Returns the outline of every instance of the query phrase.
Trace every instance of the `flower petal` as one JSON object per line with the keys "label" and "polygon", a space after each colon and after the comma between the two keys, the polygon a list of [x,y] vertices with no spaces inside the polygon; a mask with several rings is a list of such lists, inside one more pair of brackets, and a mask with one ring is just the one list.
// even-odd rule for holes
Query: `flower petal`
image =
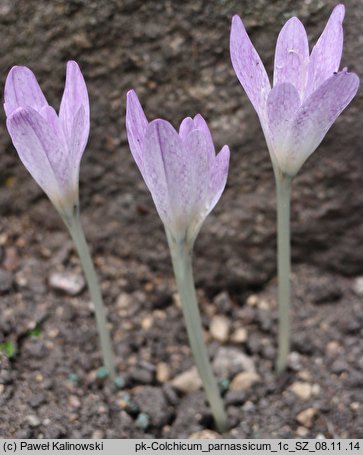
{"label": "flower petal", "polygon": [[80,137],[79,146],[77,152],[81,158],[88,140],[90,128],[90,114],[89,101],[87,89],[83,76],[77,63],[73,61],[69,61],[67,64],[66,79],[65,87],[60,107],[59,114],[60,121],[68,144],[72,143],[72,134],[73,134],[75,118],[81,106],[83,107],[84,113],[84,119],[83,126]]}
{"label": "flower petal", "polygon": [[302,98],[306,84],[309,59],[309,52],[308,41],[305,29],[303,25],[298,18],[293,17],[286,22],[281,30],[277,40],[274,65],[274,86],[280,83],[287,82],[291,84],[295,87]]}
{"label": "flower petal", "polygon": [[342,54],[343,44],[343,29],[342,25],[345,13],[344,5],[338,4],[334,9],[327,23],[325,28],[313,49],[311,53],[309,66],[306,97],[307,97],[317,89],[322,83],[336,72],[339,68]]}
{"label": "flower petal", "polygon": [[197,114],[194,118],[194,123],[197,129],[203,132],[207,141],[208,148],[211,154],[212,152],[214,157],[215,153],[215,149],[211,133],[209,128],[204,118],[199,114]]}
{"label": "flower petal", "polygon": [[20,158],[24,165],[36,181],[51,199],[51,200],[58,199],[61,194],[61,189],[52,164],[50,159],[62,155],[63,151],[55,135],[48,126],[44,118],[37,112],[31,108],[18,108],[7,120],[7,128]]}
{"label": "flower petal", "polygon": [[208,183],[210,179],[210,173],[215,157],[214,151],[210,152],[209,139],[205,132],[194,128],[189,134],[183,142],[184,148],[184,157],[186,175],[185,176],[186,181],[183,189],[183,207],[184,213],[188,212],[204,219],[208,213],[207,209],[208,195]]}
{"label": "flower petal", "polygon": [[42,107],[48,105],[48,104],[33,73],[29,68],[22,66],[15,66],[11,68],[6,80],[4,92],[4,98],[5,100],[4,107],[6,115],[10,116],[14,111],[20,107],[32,107],[35,111],[40,111]]}
{"label": "flower petal", "polygon": [[126,126],[129,145],[135,161],[143,176],[142,152],[144,139],[148,122],[138,98],[134,90],[130,90],[127,94],[126,113]]}
{"label": "flower petal", "polygon": [[319,87],[300,107],[292,124],[291,129],[290,157],[287,165],[285,171],[294,176],[304,162],[314,151],[318,146],[336,119],[354,97],[359,87],[359,79],[356,74],[343,71],[332,76]]}
{"label": "flower petal", "polygon": [[194,120],[190,117],[186,117],[181,123],[179,129],[179,136],[183,139],[185,139],[192,130],[196,128],[195,127]]}
{"label": "flower petal", "polygon": [[52,130],[57,137],[60,143],[66,148],[66,143],[64,133],[58,116],[56,112],[52,106],[46,105],[40,111],[41,116],[45,119],[48,125]]}
{"label": "flower petal", "polygon": [[74,185],[78,192],[79,182],[79,174],[80,164],[85,146],[84,141],[84,137],[83,132],[86,127],[88,120],[83,106],[80,107],[74,118],[73,129],[69,146],[69,163],[72,163],[71,170],[71,178],[73,179]]}
{"label": "flower petal", "polygon": [[210,153],[213,153],[213,157],[215,154],[215,150],[213,141],[211,133],[207,124],[203,117],[198,113],[193,119],[190,117],[185,118],[182,122],[179,129],[179,134],[182,139],[186,139],[192,130],[200,130],[204,135],[207,142]]}
{"label": "flower petal", "polygon": [[270,83],[264,66],[257,52],[251,42],[248,36],[244,26],[239,16],[235,15],[232,20],[232,24],[230,42],[230,49],[232,64],[236,74],[239,80],[260,118],[264,118],[264,112],[267,96],[270,89]]}
{"label": "flower petal", "polygon": [[163,222],[173,230],[179,218],[183,205],[184,207],[183,199],[187,185],[187,176],[185,162],[185,156],[182,142],[178,134],[169,122],[158,119],[153,121],[147,126],[143,143],[143,167],[144,171],[143,175],[146,183],[151,193],[159,214]]}
{"label": "flower petal", "polygon": [[290,83],[285,82],[274,86],[268,96],[267,103],[268,128],[265,133],[270,152],[273,154],[271,157],[274,164],[276,159],[281,168],[280,162],[284,160],[284,157],[287,153],[286,148],[289,138],[290,127],[292,122],[301,103],[297,89]]}
{"label": "flower petal", "polygon": [[211,173],[209,190],[210,192],[210,198],[209,211],[208,213],[212,210],[219,200],[224,190],[227,181],[229,165],[230,156],[230,152],[229,148],[226,144],[217,155]]}

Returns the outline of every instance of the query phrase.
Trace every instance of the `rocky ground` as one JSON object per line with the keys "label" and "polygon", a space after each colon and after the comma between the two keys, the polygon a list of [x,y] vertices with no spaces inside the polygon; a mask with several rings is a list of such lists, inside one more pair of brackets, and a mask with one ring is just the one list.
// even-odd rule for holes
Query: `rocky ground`
{"label": "rocky ground", "polygon": [[[2,83],[10,66],[24,63],[34,70],[50,102],[59,105],[66,61],[72,57],[80,63],[89,87],[92,112],[92,134],[81,168],[82,218],[100,276],[121,379],[117,388],[97,374],[100,362],[94,316],[77,257],[56,212],[20,164],[7,135],[3,112],[0,117],[0,344],[2,348],[0,368],[0,437],[217,437],[200,383],[196,377],[178,302],[163,230],[147,191],[128,151],[124,129],[124,99],[127,88],[135,87],[149,117],[166,117],[176,125],[184,116],[200,112],[209,120],[217,146],[229,143],[232,152],[230,177],[221,201],[206,222],[196,244],[195,272],[208,349],[223,391],[231,426],[226,437],[362,437],[363,405],[363,305],[363,269],[362,256],[363,222],[362,161],[361,91],[295,180],[292,205],[293,297],[293,342],[288,372],[277,379],[273,372],[276,338],[275,200],[271,166],[258,121],[232,70],[228,53],[228,37],[231,15],[240,13],[269,70],[272,66],[274,45],[281,24],[295,13],[306,23],[311,43],[319,36],[335,1],[188,1],[181,4],[168,1],[67,1],[3,0],[0,5],[0,75]],[[344,65],[363,75],[361,24],[363,13],[361,0],[346,1]]]}

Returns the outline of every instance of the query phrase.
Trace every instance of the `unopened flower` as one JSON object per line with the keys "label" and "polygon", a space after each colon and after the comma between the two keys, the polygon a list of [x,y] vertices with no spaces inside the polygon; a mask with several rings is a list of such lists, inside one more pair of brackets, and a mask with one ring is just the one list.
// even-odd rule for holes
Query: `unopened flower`
{"label": "unopened flower", "polygon": [[322,34],[309,55],[308,41],[305,29],[299,19],[294,17],[287,21],[280,33],[277,42],[275,55],[273,85],[272,89],[263,64],[248,36],[240,17],[234,16],[232,22],[230,45],[232,63],[237,76],[259,116],[274,167],[282,173],[291,177],[295,175],[305,161],[316,149],[335,120],[350,102],[358,90],[359,78],[345,69],[338,73],[343,47],[343,31],[342,26],[345,10],[344,5],[338,5],[334,9]]}
{"label": "unopened flower", "polygon": [[135,92],[132,90],[127,93],[127,104],[126,123],[129,145],[134,158],[150,191],[159,214],[164,223],[176,240],[194,240],[204,220],[219,200],[226,183],[230,154],[228,146],[224,146],[217,156],[209,129],[204,119],[198,114],[193,119],[189,117],[183,120],[178,133],[169,122],[159,119],[148,122]]}
{"label": "unopened flower", "polygon": [[78,204],[79,174],[80,162],[88,139],[90,126],[89,117],[89,103],[87,89],[81,72],[76,62],[70,61],[67,66],[66,82],[58,116],[55,111],[47,102],[32,71],[26,67],[16,66],[11,69],[6,80],[4,96],[5,100],[4,107],[7,118],[7,128],[21,160],[29,172],[44,191],[62,216],[69,218],[73,213]]}

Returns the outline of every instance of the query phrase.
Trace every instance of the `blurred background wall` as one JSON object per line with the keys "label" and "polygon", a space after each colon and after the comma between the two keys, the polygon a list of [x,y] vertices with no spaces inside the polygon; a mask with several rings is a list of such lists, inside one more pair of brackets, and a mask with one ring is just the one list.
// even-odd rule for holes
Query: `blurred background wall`
{"label": "blurred background wall", "polygon": [[[218,205],[205,224],[196,244],[196,281],[213,292],[226,287],[231,291],[257,289],[275,275],[275,203],[273,175],[269,156],[257,117],[233,71],[229,55],[229,36],[231,17],[237,12],[242,18],[253,41],[271,76],[275,43],[281,26],[291,16],[298,15],[306,27],[311,45],[317,40],[336,1],[196,0],[177,1],[107,0],[94,1],[88,0],[0,0],[0,76],[2,88],[8,71],[14,65],[27,65],[33,70],[50,104],[58,108],[62,93],[67,59],[75,59],[80,65],[89,88],[92,122],[91,137],[81,165],[81,205],[87,233],[94,251],[141,262],[156,272],[171,272],[163,229],[150,197],[128,149],[125,131],[125,94],[130,87],[136,90],[149,118],[163,117],[177,126],[185,116],[201,113],[208,121],[218,149],[226,143],[231,146],[231,166],[227,188]],[[337,121],[318,150],[302,168],[293,186],[292,223],[293,262],[313,264],[322,270],[333,270],[345,275],[363,274],[362,250],[363,230],[363,161],[362,90]],[[16,219],[26,218],[29,229],[37,229],[41,232],[56,232],[64,228],[44,195],[20,163],[6,130],[4,112],[0,111],[0,210],[2,229],[11,234]],[[363,76],[362,0],[346,1],[345,40],[342,65]]]}

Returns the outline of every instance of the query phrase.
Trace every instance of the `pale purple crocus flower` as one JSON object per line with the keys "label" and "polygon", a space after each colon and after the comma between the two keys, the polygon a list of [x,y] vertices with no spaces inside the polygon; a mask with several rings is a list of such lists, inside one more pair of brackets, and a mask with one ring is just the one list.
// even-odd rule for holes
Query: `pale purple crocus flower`
{"label": "pale purple crocus flower", "polygon": [[81,159],[87,143],[90,129],[90,112],[88,94],[83,76],[77,63],[69,60],[67,66],[65,87],[58,114],[48,103],[32,71],[26,67],[16,66],[11,69],[6,80],[4,96],[5,100],[4,107],[7,118],[7,128],[20,158],[31,175],[47,195],[59,213],[67,227],[76,246],[89,288],[91,298],[94,305],[104,366],[113,380],[116,375],[110,334],[107,325],[104,306],[96,274],[81,224],[79,213],[79,173]]}
{"label": "pale purple crocus flower", "polygon": [[88,139],[90,127],[90,114],[88,94],[84,79],[77,63],[69,60],[67,67],[65,87],[58,115],[48,103],[32,71],[26,67],[16,66],[11,69],[6,80],[4,97],[5,101],[4,107],[7,118],[7,128],[20,158],[27,169],[52,202],[63,218],[72,216],[78,204],[80,162]]}
{"label": "pale purple crocus flower", "polygon": [[168,121],[159,119],[148,122],[135,92],[131,90],[127,95],[126,124],[128,139],[132,154],[149,189],[165,229],[172,260],[176,282],[191,348],[197,368],[206,392],[217,427],[221,432],[227,428],[227,418],[204,342],[201,319],[195,289],[192,267],[192,255],[194,242],[203,222],[218,201],[226,185],[230,153],[227,145],[216,155],[210,131],[204,119],[198,114],[193,119],[189,117],[183,120],[177,132]]}
{"label": "pale purple crocus flower", "polygon": [[304,162],[316,149],[336,119],[354,97],[359,87],[359,79],[356,74],[348,72],[346,68],[339,72],[343,46],[343,31],[342,24],[345,12],[344,6],[340,4],[334,8],[323,32],[310,53],[305,28],[298,18],[293,17],[286,22],[278,36],[275,54],[273,82],[272,87],[260,57],[251,42],[239,16],[233,16],[230,43],[230,50],[233,67],[239,80],[256,111],[260,120],[275,170],[292,177],[298,172]]}
{"label": "pale purple crocus flower", "polygon": [[226,144],[216,156],[210,131],[203,117],[199,114],[192,118],[188,117],[182,121],[178,133],[169,122],[159,119],[148,122],[135,92],[132,90],[127,93],[127,102],[126,123],[129,145],[136,163],[150,191],[160,217],[163,222],[175,239],[183,239],[194,240],[197,235],[204,220],[217,203],[225,187],[227,178],[230,152]]}
{"label": "pale purple crocus flower", "polygon": [[334,9],[324,30],[310,54],[306,32],[301,22],[295,17],[288,20],[278,36],[275,55],[273,82],[272,87],[260,57],[251,42],[239,16],[233,16],[230,43],[231,60],[237,76],[259,117],[272,161],[275,177],[277,196],[278,295],[279,309],[278,348],[276,363],[276,372],[281,372],[286,368],[290,343],[290,273],[291,265],[290,242],[290,217],[291,181],[306,160],[316,149],[334,122],[356,94],[359,86],[359,78],[345,68],[339,72],[343,46],[343,33],[342,24],[345,12],[344,5],[338,5]]}

